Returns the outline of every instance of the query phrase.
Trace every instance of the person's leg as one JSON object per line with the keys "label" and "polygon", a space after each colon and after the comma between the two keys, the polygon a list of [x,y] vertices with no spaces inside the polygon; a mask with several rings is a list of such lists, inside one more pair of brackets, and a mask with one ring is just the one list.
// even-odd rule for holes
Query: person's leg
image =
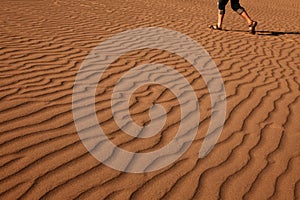
{"label": "person's leg", "polygon": [[224,14],[222,14],[218,13],[218,19],[217,26],[220,28],[222,28],[223,18],[224,20]]}
{"label": "person's leg", "polygon": [[230,0],[231,2],[231,8],[236,12],[241,15],[245,10],[243,7],[241,7],[240,3],[239,5],[239,0]]}
{"label": "person's leg", "polygon": [[249,16],[245,10],[240,14],[247,22],[249,26],[252,22],[252,20]]}
{"label": "person's leg", "polygon": [[253,34],[255,33],[255,28],[257,24],[257,22],[253,21],[247,13],[245,9],[239,4],[239,0],[231,0],[231,5],[232,9],[244,18],[247,23],[249,27],[250,32]]}
{"label": "person's leg", "polygon": [[218,3],[218,21],[217,26],[220,28],[222,28],[223,21],[225,13],[225,8],[229,0],[219,0]]}

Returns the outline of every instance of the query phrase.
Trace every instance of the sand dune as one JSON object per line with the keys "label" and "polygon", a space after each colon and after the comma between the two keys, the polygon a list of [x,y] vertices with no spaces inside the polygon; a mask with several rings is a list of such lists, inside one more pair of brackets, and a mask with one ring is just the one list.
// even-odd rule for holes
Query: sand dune
{"label": "sand dune", "polygon": [[[3,0],[0,10],[0,199],[194,199],[300,199],[300,114],[300,55],[299,1],[286,0],[240,1],[243,5],[259,23],[257,35],[246,34],[247,26],[235,13],[228,9],[224,24],[226,31],[218,32],[207,29],[208,25],[215,22],[216,14],[216,2],[201,0],[146,0],[118,1],[98,0],[65,0],[13,1]],[[147,49],[132,51],[118,58],[103,75],[96,92],[96,107],[98,120],[106,135],[113,143],[126,150],[136,152],[150,152],[161,148],[172,141],[180,124],[180,106],[173,93],[164,87],[157,85],[146,85],[138,89],[130,99],[130,111],[135,122],[140,125],[147,125],[150,119],[148,113],[149,107],[154,103],[160,103],[167,111],[167,121],[161,132],[149,139],[138,139],[123,133],[114,121],[110,107],[110,100],[115,84],[128,70],[140,65],[154,62],[167,65],[177,70],[189,81],[198,99],[201,116],[200,123],[196,137],[189,149],[175,162],[160,170],[142,174],[134,174],[117,171],[102,164],[87,151],[77,133],[72,114],[72,98],[73,86],[77,72],[85,58],[93,48],[101,42],[118,33],[131,29],[151,26],[175,30],[187,35],[202,45],[212,57],[222,75],[227,95],[227,113],[224,128],[216,146],[206,158],[198,159],[198,153],[210,122],[211,110],[209,93],[202,77],[186,60],[167,51],[152,49]]]}

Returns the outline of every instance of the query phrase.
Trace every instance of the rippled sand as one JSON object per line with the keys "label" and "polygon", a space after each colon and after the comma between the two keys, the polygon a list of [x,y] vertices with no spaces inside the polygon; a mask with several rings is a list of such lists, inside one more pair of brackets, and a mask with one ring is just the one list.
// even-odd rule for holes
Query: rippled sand
{"label": "rippled sand", "polygon": [[[288,0],[240,1],[251,16],[259,22],[257,35],[248,34],[245,22],[228,8],[224,24],[226,31],[210,31],[207,26],[216,22],[216,2],[201,0],[130,0],[125,1],[91,0],[41,0],[15,1],[3,0],[0,9],[0,199],[137,199],[253,199],[299,199],[300,189],[300,89],[300,55],[299,1]],[[227,95],[227,113],[224,128],[218,143],[209,155],[202,159],[198,159],[198,153],[210,122],[211,108],[209,94],[201,75],[184,59],[167,51],[152,49],[147,49],[129,52],[116,60],[99,82],[96,99],[96,107],[99,123],[109,138],[120,147],[135,152],[147,152],[159,149],[172,141],[180,124],[180,107],[173,93],[159,85],[147,85],[138,89],[130,100],[130,110],[134,121],[141,126],[149,123],[148,109],[154,103],[159,103],[164,106],[168,114],[167,124],[160,133],[148,139],[137,139],[123,133],[114,122],[110,108],[110,96],[117,81],[127,70],[142,64],[155,62],[165,64],[172,67],[185,76],[194,89],[199,102],[201,118],[197,136],[188,151],[174,163],[160,170],[143,174],[133,174],[121,172],[108,168],[92,157],[83,145],[78,135],[74,124],[72,112],[72,90],[76,75],[83,61],[93,47],[117,33],[131,29],[150,26],[167,28],[178,31],[189,36],[201,44],[213,58],[223,78]]]}

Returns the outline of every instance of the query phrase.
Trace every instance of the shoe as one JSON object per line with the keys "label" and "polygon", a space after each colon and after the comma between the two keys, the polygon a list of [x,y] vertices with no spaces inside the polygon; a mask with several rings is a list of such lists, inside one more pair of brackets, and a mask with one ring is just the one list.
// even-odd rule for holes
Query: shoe
{"label": "shoe", "polygon": [[209,28],[213,30],[222,30],[222,28],[217,25],[210,25]]}
{"label": "shoe", "polygon": [[250,25],[249,26],[249,31],[251,34],[255,34],[256,32],[256,30],[255,30],[258,23],[256,21],[252,21]]}

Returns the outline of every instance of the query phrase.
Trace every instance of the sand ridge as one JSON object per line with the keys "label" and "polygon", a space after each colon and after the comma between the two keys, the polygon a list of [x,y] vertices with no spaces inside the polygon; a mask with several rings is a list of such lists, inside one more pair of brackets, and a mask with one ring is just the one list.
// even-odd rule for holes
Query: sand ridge
{"label": "sand ridge", "polygon": [[[212,1],[181,0],[143,1],[139,0],[125,1],[90,0],[10,1],[4,0],[0,9],[0,190],[0,199],[175,199],[299,199],[300,189],[300,137],[299,114],[300,106],[299,13],[300,3],[290,0],[241,1],[243,5],[259,23],[257,34],[253,36],[246,33],[247,26],[239,17],[228,8],[224,24],[226,31],[221,32],[211,31],[206,27],[216,20],[216,3]],[[144,174],[129,174],[110,169],[91,156],[84,147],[77,134],[72,115],[72,90],[76,74],[83,61],[93,47],[115,34],[131,29],[150,26],[167,28],[182,32],[200,43],[209,53],[217,65],[225,83],[228,107],[224,129],[218,143],[211,153],[205,159],[198,159],[198,153],[210,121],[210,106],[209,93],[201,76],[183,59],[166,51],[151,49],[130,52],[115,61],[101,80],[97,89],[96,105],[98,120],[108,137],[116,144],[125,149],[136,152],[144,152],[156,150],[169,143],[172,139],[180,123],[178,102],[170,91],[163,87],[155,85],[147,85],[137,90],[130,100],[130,110],[133,118],[139,124],[144,125],[149,123],[148,108],[154,103],[159,103],[165,107],[168,114],[167,124],[160,133],[148,139],[135,139],[123,133],[113,121],[110,106],[110,96],[117,80],[128,70],[139,65],[154,62],[169,65],[184,75],[194,89],[199,102],[201,117],[199,129],[195,140],[185,154],[174,163],[161,170]]]}

